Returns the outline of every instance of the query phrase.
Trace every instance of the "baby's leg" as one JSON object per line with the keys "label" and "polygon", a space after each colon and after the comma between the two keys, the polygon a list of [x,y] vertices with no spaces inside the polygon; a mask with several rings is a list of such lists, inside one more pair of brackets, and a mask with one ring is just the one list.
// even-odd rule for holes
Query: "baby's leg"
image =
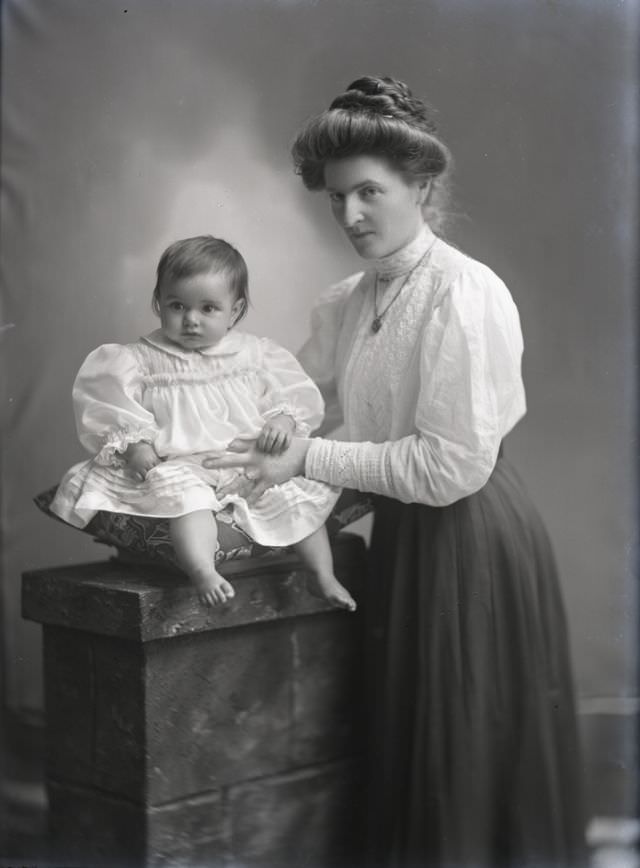
{"label": "baby's leg", "polygon": [[356,603],[346,589],[334,576],[332,553],[330,547],[326,527],[323,525],[309,536],[297,543],[294,547],[313,574],[313,578],[309,585],[310,592],[325,599],[336,607],[355,611]]}
{"label": "baby's leg", "polygon": [[234,587],[215,570],[214,560],[217,538],[217,527],[213,513],[208,510],[199,510],[179,517],[171,518],[169,523],[171,539],[181,568],[187,573],[198,590],[201,601],[208,606],[224,603],[235,595]]}

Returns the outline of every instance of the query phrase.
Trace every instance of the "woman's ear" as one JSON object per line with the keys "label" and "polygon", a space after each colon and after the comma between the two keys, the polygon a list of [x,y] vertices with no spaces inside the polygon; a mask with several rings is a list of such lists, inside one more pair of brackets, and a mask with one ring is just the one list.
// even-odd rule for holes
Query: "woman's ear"
{"label": "woman's ear", "polygon": [[432,182],[432,178],[428,178],[422,181],[421,181],[418,187],[418,202],[420,206],[424,206],[428,200],[430,194]]}

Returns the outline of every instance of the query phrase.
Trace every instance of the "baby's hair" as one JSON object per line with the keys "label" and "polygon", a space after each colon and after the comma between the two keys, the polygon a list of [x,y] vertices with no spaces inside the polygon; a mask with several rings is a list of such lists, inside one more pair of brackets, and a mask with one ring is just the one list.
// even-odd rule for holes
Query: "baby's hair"
{"label": "baby's hair", "polygon": [[296,171],[309,191],[325,189],[324,169],[327,161],[355,156],[370,155],[387,160],[391,166],[410,179],[431,182],[424,213],[432,225],[441,223],[443,206],[446,196],[446,178],[453,161],[449,150],[438,136],[434,109],[426,102],[415,97],[404,82],[388,77],[365,76],[351,83],[345,92],[336,97],[327,110],[309,120],[299,132],[291,149]]}
{"label": "baby's hair", "polygon": [[242,308],[235,320],[236,324],[246,313],[249,305],[248,272],[246,262],[237,249],[227,242],[209,235],[203,235],[176,241],[162,253],[157,268],[157,278],[152,297],[152,308],[156,314],[160,315],[160,284],[165,279],[174,280],[212,272],[224,272],[229,279],[230,287],[236,300],[242,300]]}

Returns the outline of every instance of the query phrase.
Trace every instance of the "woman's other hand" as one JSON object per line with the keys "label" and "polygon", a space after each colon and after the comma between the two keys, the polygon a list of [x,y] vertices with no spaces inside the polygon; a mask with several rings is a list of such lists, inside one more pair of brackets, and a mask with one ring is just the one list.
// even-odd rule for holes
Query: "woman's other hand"
{"label": "woman's other hand", "polygon": [[128,467],[134,477],[143,482],[148,472],[161,461],[154,448],[150,443],[146,442],[131,443],[123,454]]}
{"label": "woman's other hand", "polygon": [[266,421],[256,442],[258,450],[266,454],[277,455],[285,451],[289,448],[295,427],[295,420],[287,414],[282,413]]}
{"label": "woman's other hand", "polygon": [[279,455],[266,454],[258,449],[256,440],[238,438],[230,443],[227,452],[221,456],[206,458],[203,463],[205,467],[218,469],[233,468],[239,470],[239,476],[217,490],[219,499],[229,494],[237,494],[246,499],[249,504],[255,504],[266,490],[275,484],[282,484],[294,477],[304,475],[305,459],[311,440],[292,436],[289,448]]}

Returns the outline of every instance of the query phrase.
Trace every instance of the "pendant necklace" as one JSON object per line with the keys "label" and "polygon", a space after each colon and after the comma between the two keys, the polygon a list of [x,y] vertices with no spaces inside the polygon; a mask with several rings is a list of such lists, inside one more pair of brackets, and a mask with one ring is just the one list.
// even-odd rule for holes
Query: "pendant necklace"
{"label": "pendant necklace", "polygon": [[377,302],[378,296],[378,285],[379,277],[376,272],[374,292],[374,318],[371,324],[371,330],[374,334],[378,333],[382,326],[382,320],[390,308],[399,296],[410,278],[431,252],[438,238],[436,236],[431,244],[415,265],[409,271],[391,300],[383,310],[379,311]]}

